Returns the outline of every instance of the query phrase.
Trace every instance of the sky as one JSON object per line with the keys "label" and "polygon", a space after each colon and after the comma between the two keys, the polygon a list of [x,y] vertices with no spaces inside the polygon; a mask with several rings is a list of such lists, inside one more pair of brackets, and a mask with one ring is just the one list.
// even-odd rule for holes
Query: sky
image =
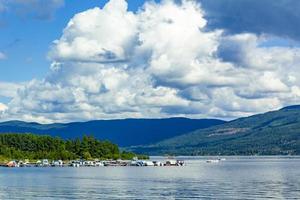
{"label": "sky", "polygon": [[156,118],[175,117],[233,119],[277,109],[289,105],[299,104],[300,96],[300,2],[296,0],[201,0],[197,1],[181,0],[163,0],[159,1],[129,0],[0,0],[0,121],[15,120],[33,121],[43,123],[81,121],[100,119],[133,118]]}

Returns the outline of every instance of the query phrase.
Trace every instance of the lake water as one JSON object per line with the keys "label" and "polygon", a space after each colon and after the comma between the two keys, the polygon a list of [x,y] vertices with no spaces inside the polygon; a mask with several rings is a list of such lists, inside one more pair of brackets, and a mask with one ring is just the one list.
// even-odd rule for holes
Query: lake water
{"label": "lake water", "polygon": [[300,199],[300,157],[226,157],[227,160],[217,163],[206,163],[204,157],[187,157],[186,160],[187,166],[183,167],[111,167],[89,168],[0,168],[0,199],[223,199]]}

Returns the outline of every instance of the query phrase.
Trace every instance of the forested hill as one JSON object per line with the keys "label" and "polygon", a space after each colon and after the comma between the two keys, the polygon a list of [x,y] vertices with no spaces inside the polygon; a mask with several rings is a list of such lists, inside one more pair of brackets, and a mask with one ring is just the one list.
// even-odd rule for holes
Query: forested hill
{"label": "forested hill", "polygon": [[135,154],[126,152],[121,152],[116,144],[114,144],[108,141],[102,141],[98,140],[91,136],[85,136],[81,139],[63,140],[61,138],[44,135],[22,134],[0,134],[0,160],[19,159],[28,159],[32,160],[37,159],[44,159],[59,160],[57,159],[65,160],[80,159],[78,158],[89,159],[131,159],[136,156]]}
{"label": "forested hill", "polygon": [[144,145],[154,143],[199,129],[221,124],[225,123],[224,121],[213,119],[198,119],[176,118],[171,118],[167,119],[132,119],[110,120],[101,120],[85,122],[79,122],[63,124],[49,124],[45,125],[36,123],[28,123],[20,121],[12,121],[0,123],[0,133],[5,133],[9,132],[16,133],[24,133],[45,134],[53,136],[58,136],[64,139],[70,139],[79,137],[81,138],[84,134],[93,135],[98,139],[111,141],[121,146]]}
{"label": "forested hill", "polygon": [[157,143],[153,145],[135,147],[130,150],[138,152],[148,153],[152,155],[159,154],[199,155],[217,155],[221,154],[232,155],[268,155],[281,154],[285,155],[289,154],[296,155],[300,155],[300,106],[290,106],[280,110],[238,119],[221,125],[199,130]]}

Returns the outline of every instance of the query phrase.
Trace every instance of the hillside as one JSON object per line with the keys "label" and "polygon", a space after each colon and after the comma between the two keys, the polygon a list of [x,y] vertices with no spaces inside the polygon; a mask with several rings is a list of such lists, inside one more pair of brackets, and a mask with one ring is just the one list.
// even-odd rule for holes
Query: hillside
{"label": "hillside", "polygon": [[[118,146],[108,141],[100,141],[90,136],[85,136],[81,139],[63,140],[57,137],[53,137],[45,135],[23,134],[0,134],[0,160],[23,159],[27,159],[34,160],[48,158],[46,159],[57,160],[59,159],[64,160],[70,160],[82,158],[87,159],[120,159],[118,158],[127,159],[131,159],[136,156],[140,156],[132,153],[125,152],[121,152],[118,147]],[[147,158],[145,155],[143,158]]]}
{"label": "hillside", "polygon": [[144,145],[154,143],[193,131],[199,129],[205,128],[216,125],[223,124],[224,121],[212,119],[198,119],[176,118],[170,118],[168,119],[134,119],[112,120],[101,120],[85,122],[78,122],[62,124],[48,124],[28,123],[20,121],[12,121],[0,123],[0,133],[24,133],[45,134],[53,136],[58,136],[64,139],[80,138],[85,134],[92,135],[101,140],[108,140],[121,146]]}
{"label": "hillside", "polygon": [[152,145],[134,147],[130,149],[136,152],[141,152],[151,154],[169,154],[192,155],[217,155],[221,154],[226,155],[262,155],[287,154],[300,155],[300,106],[290,106],[277,111],[274,111],[239,119],[220,125],[196,131],[169,139],[163,141]]}

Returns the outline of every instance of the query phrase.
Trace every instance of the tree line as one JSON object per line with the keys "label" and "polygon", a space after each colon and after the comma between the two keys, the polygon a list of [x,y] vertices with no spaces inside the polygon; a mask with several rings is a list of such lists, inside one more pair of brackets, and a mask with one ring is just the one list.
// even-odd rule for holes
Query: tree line
{"label": "tree line", "polygon": [[2,159],[28,159],[32,160],[43,159],[58,160],[91,159],[132,159],[133,157],[137,157],[141,159],[146,159],[149,157],[142,155],[137,155],[133,153],[129,152],[120,151],[119,146],[108,141],[101,141],[92,136],[88,136],[86,135],[81,138],[72,139],[64,140],[58,137],[53,137],[46,135],[22,134],[0,134],[0,155]]}

